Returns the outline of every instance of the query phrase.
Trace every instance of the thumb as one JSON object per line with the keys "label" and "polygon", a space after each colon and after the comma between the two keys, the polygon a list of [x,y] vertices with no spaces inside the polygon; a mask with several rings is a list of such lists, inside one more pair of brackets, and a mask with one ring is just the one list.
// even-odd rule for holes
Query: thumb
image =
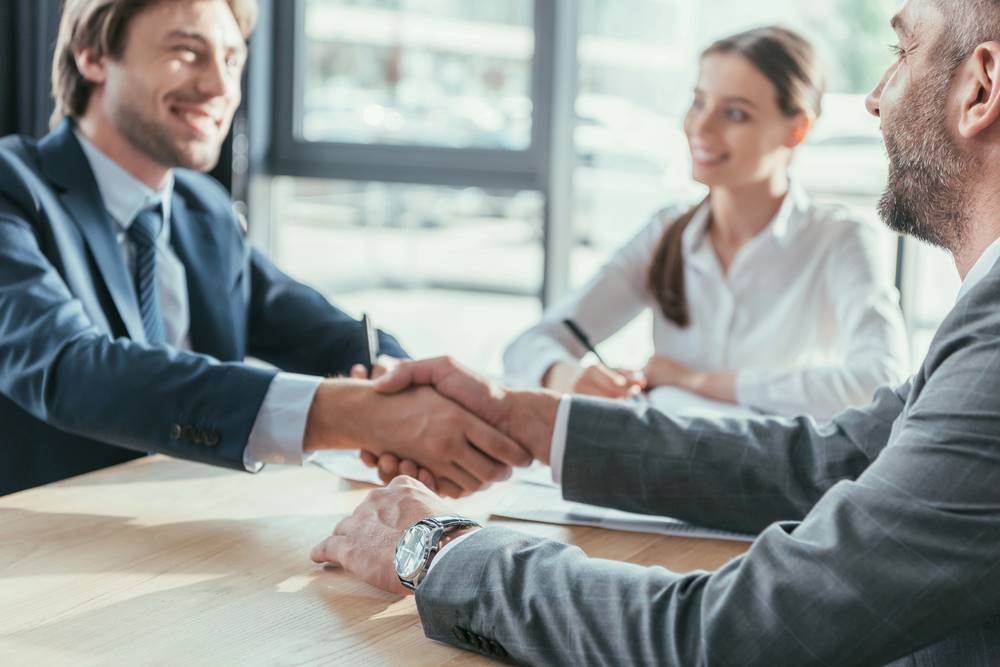
{"label": "thumb", "polygon": [[310,555],[312,562],[339,565],[341,561],[340,553],[344,547],[344,536],[332,535],[312,548]]}
{"label": "thumb", "polygon": [[380,377],[376,379],[373,386],[377,392],[385,394],[391,394],[398,393],[410,387],[413,382],[413,373],[412,368],[407,362],[400,362]]}

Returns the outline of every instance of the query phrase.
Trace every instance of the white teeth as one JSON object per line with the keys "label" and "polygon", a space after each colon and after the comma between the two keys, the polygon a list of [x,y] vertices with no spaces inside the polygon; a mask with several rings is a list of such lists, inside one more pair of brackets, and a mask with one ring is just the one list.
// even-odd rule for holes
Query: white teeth
{"label": "white teeth", "polygon": [[722,153],[714,153],[698,149],[693,149],[692,154],[695,160],[701,162],[717,162],[722,160],[726,156]]}
{"label": "white teeth", "polygon": [[196,128],[203,133],[208,134],[212,133],[216,128],[216,124],[213,118],[201,114],[190,112],[180,112],[179,115],[186,123]]}

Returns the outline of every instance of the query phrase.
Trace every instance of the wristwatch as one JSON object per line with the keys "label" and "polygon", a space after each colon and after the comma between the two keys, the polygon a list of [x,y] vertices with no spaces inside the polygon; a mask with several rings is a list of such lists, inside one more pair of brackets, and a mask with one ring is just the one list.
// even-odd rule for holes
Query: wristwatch
{"label": "wristwatch", "polygon": [[451,516],[427,518],[417,522],[403,534],[397,546],[394,559],[395,571],[401,583],[410,590],[415,590],[427,574],[431,561],[440,549],[442,540],[453,530],[468,527],[481,527],[480,523],[466,518]]}

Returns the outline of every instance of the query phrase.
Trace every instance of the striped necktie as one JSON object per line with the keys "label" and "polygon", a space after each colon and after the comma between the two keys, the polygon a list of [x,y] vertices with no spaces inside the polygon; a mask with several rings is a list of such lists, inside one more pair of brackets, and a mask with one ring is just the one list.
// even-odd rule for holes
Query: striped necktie
{"label": "striped necktie", "polygon": [[128,230],[128,236],[135,248],[135,284],[141,317],[147,340],[150,345],[158,346],[166,344],[166,336],[160,304],[156,272],[156,243],[163,223],[161,209],[157,207],[140,212]]}

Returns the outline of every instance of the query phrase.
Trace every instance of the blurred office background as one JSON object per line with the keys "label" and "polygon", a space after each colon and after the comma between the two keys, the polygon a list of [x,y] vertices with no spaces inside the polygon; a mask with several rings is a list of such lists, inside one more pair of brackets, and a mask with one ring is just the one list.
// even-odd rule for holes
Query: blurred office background
{"label": "blurred office background", "polygon": [[[452,354],[480,371],[499,375],[502,347],[539,317],[544,306],[582,283],[662,205],[702,194],[689,177],[689,156],[680,125],[696,78],[698,52],[718,36],[775,21],[799,29],[815,41],[824,56],[831,83],[824,115],[795,164],[796,177],[817,198],[845,203],[879,226],[874,209],[886,179],[886,162],[876,119],[865,113],[863,99],[891,60],[889,18],[898,7],[896,0],[774,0],[758,3],[732,0],[265,0],[247,75],[245,100],[216,176],[231,189],[249,219],[250,235],[290,274],[313,285],[354,314],[367,311],[417,356]],[[0,4],[0,93],[14,96],[0,104],[0,131],[44,132],[49,107],[47,74],[58,16],[58,0],[12,0]],[[899,281],[916,363],[959,288],[954,268],[946,254],[883,231],[887,279]],[[648,317],[642,317],[604,346],[614,363],[640,365],[651,351]]]}

